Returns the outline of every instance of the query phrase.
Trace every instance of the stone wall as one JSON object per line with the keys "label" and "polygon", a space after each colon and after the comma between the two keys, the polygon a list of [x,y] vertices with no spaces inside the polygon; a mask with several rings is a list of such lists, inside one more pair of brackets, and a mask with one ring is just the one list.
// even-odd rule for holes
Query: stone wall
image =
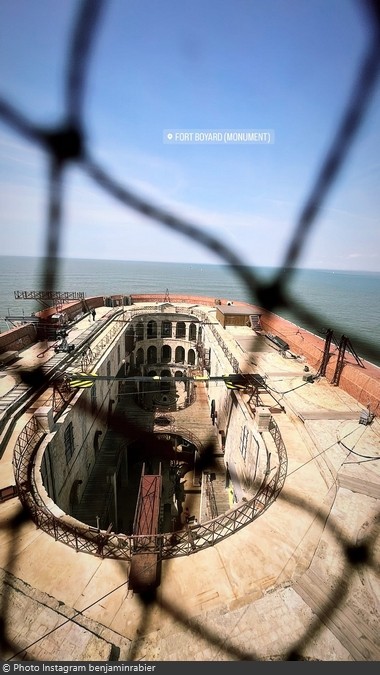
{"label": "stone wall", "polygon": [[[79,501],[85,488],[88,477],[94,465],[97,442],[101,446],[106,434],[110,412],[114,410],[118,395],[118,381],[99,380],[93,387],[79,390],[68,409],[56,422],[52,433],[45,444],[48,448],[49,458],[45,465],[44,475],[44,482],[55,502],[64,512],[70,513],[73,486],[77,486],[77,497]],[[97,375],[105,375],[116,376],[125,357],[124,346],[124,336],[122,333],[112,346],[103,356],[101,361],[95,368]],[[74,451],[71,457],[67,458],[65,450],[65,431],[72,423],[74,446]],[[50,467],[54,467],[54,472],[50,473]]]}
{"label": "stone wall", "polygon": [[[210,380],[208,387],[208,394],[210,401],[215,401],[216,422],[224,449],[224,460],[229,469],[233,484],[236,500],[239,501],[244,497],[248,499],[253,497],[263,480],[267,464],[267,456],[264,442],[250,413],[243,401],[240,394],[226,388],[224,382]],[[206,350],[211,347],[210,377],[220,376],[230,371],[231,367],[227,358],[211,331],[205,326],[205,344]],[[244,433],[244,440],[241,438]]]}
{"label": "stone wall", "polygon": [[0,353],[3,353],[7,351],[20,351],[32,345],[36,339],[36,331],[34,326],[30,324],[27,324],[11,329],[0,334]]}
{"label": "stone wall", "polygon": [[[84,300],[76,301],[64,304],[61,306],[60,313],[66,314],[69,321],[73,320],[81,313],[85,313],[90,309],[103,306],[105,298],[102,296],[93,296]],[[36,316],[40,319],[46,321],[53,315],[57,313],[57,307],[55,306],[36,312]]]}
{"label": "stone wall", "polygon": [[[321,363],[324,350],[324,340],[308,331],[276,315],[262,311],[261,324],[265,332],[270,332],[284,339],[289,345],[291,351],[296,354],[304,356],[308,364],[317,371]],[[370,405],[373,411],[379,409],[380,401],[380,368],[368,362],[363,359],[364,368],[359,365],[350,353],[346,351],[344,367],[340,377],[339,387],[365,406]],[[338,355],[338,349],[332,344],[330,348],[330,354],[326,372],[326,379],[331,382],[334,376]]]}

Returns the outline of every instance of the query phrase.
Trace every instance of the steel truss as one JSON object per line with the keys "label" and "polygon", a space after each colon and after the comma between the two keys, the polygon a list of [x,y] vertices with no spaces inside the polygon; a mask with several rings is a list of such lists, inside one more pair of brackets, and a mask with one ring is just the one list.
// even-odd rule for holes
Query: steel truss
{"label": "steel truss", "polygon": [[43,301],[50,300],[56,302],[57,300],[63,302],[68,301],[79,300],[83,300],[85,296],[84,292],[72,292],[50,291],[34,291],[14,291],[14,295],[15,299],[28,299],[39,300]]}

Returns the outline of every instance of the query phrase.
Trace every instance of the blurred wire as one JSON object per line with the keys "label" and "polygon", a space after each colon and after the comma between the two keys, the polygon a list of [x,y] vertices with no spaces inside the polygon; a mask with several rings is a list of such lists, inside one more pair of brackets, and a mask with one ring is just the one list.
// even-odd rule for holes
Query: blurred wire
{"label": "blurred wire", "polygon": [[[268,284],[259,281],[257,275],[249,270],[244,263],[222,240],[187,222],[181,217],[168,213],[143,199],[111,177],[91,156],[85,147],[85,129],[84,98],[94,42],[105,4],[103,0],[83,0],[79,5],[67,57],[64,122],[54,130],[41,128],[32,124],[6,100],[0,99],[0,116],[4,122],[25,138],[33,142],[46,152],[49,169],[47,226],[43,277],[45,290],[53,288],[58,269],[62,232],[63,176],[68,164],[74,162],[101,188],[125,205],[199,244],[216,254],[229,265],[249,289],[253,300],[258,299],[261,305],[267,309],[290,307],[298,317],[306,319],[315,327],[321,320],[291,297],[286,288],[287,281],[300,256],[318,215],[348,155],[369,105],[379,73],[380,55],[380,1],[366,0],[362,4],[371,19],[367,51],[339,126],[315,182],[300,211],[300,218],[294,229],[283,263],[283,267],[275,280]],[[374,565],[371,555],[376,534],[371,532],[359,547],[351,545],[332,518],[331,529],[344,551],[345,563],[341,578],[331,592],[323,611],[330,619],[345,600],[351,575],[358,565]],[[166,605],[160,597],[160,606],[176,620],[235,659],[256,659],[257,654],[236,649],[228,637],[221,638],[183,614],[178,607]],[[298,659],[307,645],[321,629],[321,624],[317,617],[306,629],[301,639],[289,647],[284,658],[291,660]],[[7,617],[11,609],[7,590],[3,588],[2,601],[1,648],[19,655],[25,651],[10,643],[7,634]],[[313,510],[305,501],[286,490],[281,493],[280,498],[300,509]],[[2,529],[11,529],[16,534],[29,515],[22,511],[8,524],[0,524]],[[140,598],[146,609],[140,628],[146,623],[149,611],[157,601],[155,593]],[[7,568],[11,572],[15,557],[15,537],[10,546]],[[121,433],[128,426],[124,420],[111,423],[112,428]],[[40,371],[34,379],[37,388],[47,380]],[[148,441],[150,434],[145,431],[144,436]],[[90,607],[103,599],[99,597]],[[374,354],[366,345],[367,353]],[[357,345],[363,345],[358,336]],[[321,517],[317,511],[316,518]]]}

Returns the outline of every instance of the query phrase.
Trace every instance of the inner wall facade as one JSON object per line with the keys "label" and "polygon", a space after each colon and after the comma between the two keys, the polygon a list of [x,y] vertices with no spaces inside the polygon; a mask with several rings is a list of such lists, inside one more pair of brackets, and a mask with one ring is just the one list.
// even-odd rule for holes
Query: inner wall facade
{"label": "inner wall facade", "polygon": [[[163,306],[155,312],[134,308],[125,325],[96,363],[86,371],[112,378],[98,381],[89,389],[79,389],[69,406],[51,428],[38,453],[42,485],[47,502],[53,502],[61,511],[90,525],[106,529],[111,522],[113,531],[131,534],[142,464],[146,473],[163,473],[163,488],[160,531],[165,532],[181,525],[181,498],[179,488],[186,471],[193,472],[193,489],[201,495],[200,503],[207,498],[206,490],[209,471],[197,471],[195,464],[204,450],[202,439],[212,431],[216,440],[213,452],[221,461],[225,489],[229,496],[227,508],[254,497],[270,470],[271,456],[251,409],[240,392],[227,389],[224,382],[219,380],[180,381],[180,377],[219,377],[232,372],[231,353],[224,342],[225,330],[207,317],[207,307],[197,313],[176,307]],[[146,457],[135,427],[168,439],[174,454]],[[142,376],[171,378],[167,381],[138,382],[112,379],[117,376]],[[91,511],[88,494],[97,471],[100,476],[94,483],[98,501]],[[194,515],[200,523],[209,511],[200,508]],[[198,423],[200,400],[207,412]],[[120,420],[115,431],[114,420]],[[125,427],[119,423],[125,418]],[[133,424],[133,433],[128,422]]]}

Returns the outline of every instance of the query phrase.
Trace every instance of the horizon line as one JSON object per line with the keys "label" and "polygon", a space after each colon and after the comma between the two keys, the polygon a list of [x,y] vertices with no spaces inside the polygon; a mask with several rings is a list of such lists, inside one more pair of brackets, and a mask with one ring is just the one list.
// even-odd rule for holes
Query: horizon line
{"label": "horizon line", "polygon": [[[234,269],[233,266],[225,262],[206,262],[188,261],[142,260],[132,259],[128,260],[120,258],[101,258],[65,256],[58,256],[58,260],[84,260],[100,262],[114,262],[155,264],[180,265],[215,266],[224,266],[228,268]],[[331,267],[294,266],[285,269],[291,270],[325,271],[334,272],[365,273],[380,274],[380,270],[370,269],[355,269]],[[44,260],[45,256],[41,255],[15,254],[0,254],[0,258],[22,258]],[[242,263],[239,267],[246,267],[255,269],[266,269],[277,270],[284,269],[282,265],[261,265]]]}

